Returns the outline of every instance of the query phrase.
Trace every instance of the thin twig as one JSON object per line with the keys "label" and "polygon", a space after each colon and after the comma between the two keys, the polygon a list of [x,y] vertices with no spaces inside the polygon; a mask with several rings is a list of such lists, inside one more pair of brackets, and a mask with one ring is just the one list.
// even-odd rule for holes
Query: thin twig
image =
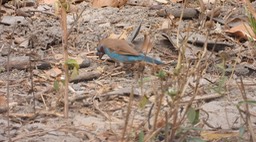
{"label": "thin twig", "polygon": [[38,10],[27,10],[29,11],[24,11],[25,13],[29,12],[27,13],[32,12],[37,12],[45,14],[58,18],[55,14],[50,12]]}
{"label": "thin twig", "polygon": [[53,131],[55,131],[63,127],[64,126],[62,126],[58,128],[45,131],[31,132],[27,134],[23,135],[20,135],[10,140],[12,141],[16,141],[24,138],[31,137],[38,135],[43,135]]}
{"label": "thin twig", "polygon": [[165,122],[166,120],[165,127],[165,142],[169,142],[169,139],[168,141],[169,138],[168,139],[169,136],[169,129],[168,122],[169,118],[169,114],[166,110],[165,115]]}
{"label": "thin twig", "polygon": [[157,103],[155,116],[153,126],[153,131],[155,131],[157,123],[158,118],[162,104],[163,99],[164,95],[163,86],[163,81],[161,78],[160,85],[160,86],[162,90],[160,95],[158,99],[157,98]]}
{"label": "thin twig", "polygon": [[[256,138],[253,128],[250,116],[249,106],[248,103],[245,103],[245,108],[246,114],[245,112],[246,117],[246,121],[245,122],[249,131],[250,131],[250,135],[253,142],[256,142]],[[242,77],[240,77],[240,82],[241,84],[239,88],[240,90],[244,101],[248,101],[248,99],[246,95],[245,88],[244,86]]]}
{"label": "thin twig", "polygon": [[11,142],[10,129],[10,91],[9,93],[10,87],[9,89],[10,81],[10,64],[9,66],[10,62],[9,64],[10,60],[10,57],[11,47],[8,47],[7,63],[7,89],[6,87],[7,91],[7,111],[8,109],[7,113],[7,117],[8,121],[7,122],[7,126],[8,136],[9,142]]}
{"label": "thin twig", "polygon": [[[176,47],[179,49],[178,62],[175,68],[177,72],[178,73],[179,73],[182,66],[182,60],[183,60],[186,48],[186,47],[185,43],[184,45],[180,45],[179,41],[179,37],[180,33],[181,24],[179,24],[177,32],[177,36]],[[173,127],[171,131],[170,138],[167,138],[171,141],[174,141],[175,136],[176,132],[176,131],[178,128],[177,124],[179,104],[180,100],[180,98],[178,98],[176,103],[175,104],[177,105],[174,105],[173,112],[171,115],[173,115],[173,122],[172,120]],[[185,0],[183,4],[182,12],[180,17],[179,22],[181,23],[184,13],[185,8],[187,3],[187,0]],[[183,87],[179,87],[182,89],[183,88],[183,93],[184,91],[184,84],[182,85]],[[181,93],[177,95],[179,96],[177,97],[180,97],[182,93]]]}
{"label": "thin twig", "polygon": [[12,50],[11,50],[13,43],[13,38],[14,30],[15,30],[17,25],[15,25],[12,32],[10,36],[10,46],[8,46],[7,64],[7,88],[6,86],[7,92],[7,111],[8,109],[7,114],[7,124],[8,138],[10,142],[11,142],[10,127],[10,55]]}
{"label": "thin twig", "polygon": [[[33,99],[33,106],[34,114],[36,111],[35,107],[36,105],[35,100],[36,102],[34,90],[33,74],[33,70],[31,56],[29,56],[29,64],[30,78],[31,88],[29,92],[30,93],[32,93]],[[32,38],[30,38],[29,41],[30,52],[33,52],[34,46],[34,42]]]}
{"label": "thin twig", "polygon": [[130,94],[129,103],[127,109],[127,114],[126,115],[124,128],[122,133],[122,137],[121,142],[125,141],[124,140],[125,135],[127,128],[129,120],[129,118],[131,111],[132,103],[134,99],[134,90],[132,85],[132,89]]}
{"label": "thin twig", "polygon": [[65,5],[67,5],[67,1],[65,0],[59,3],[61,3],[61,19],[62,33],[63,31],[62,38],[64,59],[64,63],[65,79],[64,96],[64,117],[67,118],[68,118],[68,108],[69,110],[68,103],[68,91],[69,79],[68,70],[68,66],[66,62],[68,61],[68,46],[67,48],[68,41],[67,24],[67,15],[66,10],[64,6]]}

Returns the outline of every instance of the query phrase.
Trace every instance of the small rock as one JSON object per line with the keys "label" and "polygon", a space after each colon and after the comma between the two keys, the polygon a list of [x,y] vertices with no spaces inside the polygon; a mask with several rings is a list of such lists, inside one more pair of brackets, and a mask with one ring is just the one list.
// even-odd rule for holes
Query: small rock
{"label": "small rock", "polygon": [[79,64],[80,68],[84,68],[89,67],[91,63],[89,59],[86,59],[84,60],[83,61],[80,65]]}
{"label": "small rock", "polygon": [[[2,129],[0,129],[0,135],[4,134],[4,130]],[[0,140],[1,142],[1,138]]]}
{"label": "small rock", "polygon": [[15,0],[14,5],[21,8],[22,7],[31,7],[36,5],[36,0],[24,0],[22,1],[16,1]]}
{"label": "small rock", "polygon": [[77,90],[81,90],[81,84],[72,84],[73,89],[77,91]]}
{"label": "small rock", "polygon": [[110,22],[106,22],[108,23],[100,24],[99,27],[104,27],[108,28],[112,25],[111,24]]}
{"label": "small rock", "polygon": [[2,135],[0,135],[0,141],[6,141],[7,139]]}
{"label": "small rock", "polygon": [[27,48],[29,44],[29,40],[25,39],[27,40],[25,40],[21,43],[20,44],[19,46],[25,48]]}
{"label": "small rock", "polygon": [[121,28],[128,27],[129,24],[125,23],[119,23],[115,25],[117,28]]}
{"label": "small rock", "polygon": [[37,8],[37,10],[42,11],[44,11],[52,9],[50,6],[46,5],[42,5],[40,4]]}
{"label": "small rock", "polygon": [[52,69],[51,68],[51,64],[47,62],[41,62],[41,63],[37,65],[37,69],[44,70]]}
{"label": "small rock", "polygon": [[25,18],[22,16],[3,16],[1,22],[11,25],[13,25],[17,23],[24,23],[25,22]]}
{"label": "small rock", "polygon": [[26,0],[25,3],[25,5],[31,7],[31,6],[35,6],[36,4],[36,0]]}
{"label": "small rock", "polygon": [[67,18],[67,23],[69,27],[67,28],[70,28],[75,19],[74,19],[73,15],[68,15]]}
{"label": "small rock", "polygon": [[7,56],[8,54],[8,50],[9,50],[7,46],[3,46],[3,48],[1,50],[0,55],[3,56]]}

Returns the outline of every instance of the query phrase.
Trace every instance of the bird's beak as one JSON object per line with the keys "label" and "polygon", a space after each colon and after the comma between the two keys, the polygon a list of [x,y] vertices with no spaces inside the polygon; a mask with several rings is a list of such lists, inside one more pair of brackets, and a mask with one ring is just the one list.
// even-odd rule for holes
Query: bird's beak
{"label": "bird's beak", "polygon": [[101,52],[97,52],[96,55],[100,57],[98,58],[101,59],[102,58],[104,54]]}

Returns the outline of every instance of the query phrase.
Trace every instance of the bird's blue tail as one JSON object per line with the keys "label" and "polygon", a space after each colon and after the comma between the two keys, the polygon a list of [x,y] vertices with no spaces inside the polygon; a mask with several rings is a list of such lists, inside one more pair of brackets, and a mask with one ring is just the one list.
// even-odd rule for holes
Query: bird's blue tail
{"label": "bird's blue tail", "polygon": [[147,62],[157,64],[162,64],[164,63],[156,59],[146,56],[142,54],[140,56],[141,60]]}

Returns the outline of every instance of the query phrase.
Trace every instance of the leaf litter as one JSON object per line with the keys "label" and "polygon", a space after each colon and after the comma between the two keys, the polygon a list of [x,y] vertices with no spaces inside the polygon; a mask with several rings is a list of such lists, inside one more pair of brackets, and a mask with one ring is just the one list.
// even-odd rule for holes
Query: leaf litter
{"label": "leaf litter", "polygon": [[[207,54],[195,72],[200,71],[205,72],[202,80],[200,80],[198,92],[194,103],[200,103],[200,109],[204,110],[200,116],[205,121],[202,133],[196,134],[206,140],[220,140],[226,138],[238,138],[237,132],[232,131],[240,129],[239,112],[234,105],[243,99],[239,93],[238,78],[243,77],[247,95],[250,99],[255,100],[255,75],[256,67],[254,59],[255,48],[250,39],[255,37],[244,23],[244,19],[236,21],[241,25],[231,24],[234,15],[246,15],[246,11],[237,4],[232,6],[228,4],[220,5],[216,11],[211,4],[206,4],[208,9],[217,13],[213,18],[214,22],[209,25],[200,23],[201,13],[208,21],[211,15],[198,11],[199,4],[191,1],[183,13],[185,17],[182,21],[178,20],[182,14],[182,1],[156,1],[136,3],[124,1],[120,3],[114,3],[110,1],[110,5],[100,4],[100,0],[92,2],[84,1],[75,5],[78,11],[86,8],[78,22],[74,20],[72,11],[68,16],[69,28],[73,22],[77,22],[70,35],[69,44],[69,56],[87,64],[80,68],[78,76],[72,79],[69,88],[70,94],[70,116],[67,122],[62,118],[63,106],[62,86],[63,62],[61,43],[61,31],[58,17],[50,14],[54,12],[51,6],[46,9],[33,9],[41,12],[32,12],[33,14],[19,16],[7,15],[16,11],[12,9],[4,8],[0,26],[0,42],[1,48],[0,65],[5,68],[0,68],[0,108],[2,117],[0,126],[6,130],[6,82],[7,78],[6,65],[6,55],[1,52],[11,46],[11,59],[10,90],[11,94],[10,101],[11,136],[13,141],[27,141],[31,140],[42,141],[58,141],[62,139],[68,141],[120,141],[126,116],[128,112],[127,108],[130,100],[130,93],[134,95],[132,104],[129,124],[126,131],[132,137],[126,141],[136,141],[140,131],[146,131],[152,127],[154,114],[149,115],[153,103],[157,102],[162,91],[160,86],[161,82],[155,75],[160,70],[158,66],[141,64],[135,65],[126,64],[119,68],[110,60],[99,60],[95,54],[99,41],[110,36],[116,39],[121,39],[134,44],[139,43],[143,53],[158,57],[167,64],[162,68],[173,78],[165,82],[167,94],[163,99],[163,110],[167,109],[172,95],[176,93],[174,71],[178,63],[180,49],[176,47],[177,43],[188,45],[184,58],[190,62],[190,66],[183,66],[190,73],[189,67],[197,63],[205,45]],[[190,101],[192,92],[196,87],[195,78],[188,77],[188,87],[182,100],[180,106]],[[33,75],[36,113],[33,113],[33,98],[31,92],[30,68],[33,68]],[[165,125],[164,114],[160,113],[161,118],[157,123],[156,127],[160,128]],[[7,133],[0,131],[0,140],[7,140]],[[29,42],[32,36],[37,36],[31,49]],[[12,43],[9,37],[13,30],[15,43]],[[30,59],[32,49],[36,54],[36,58]],[[39,68],[42,63],[47,63],[47,68]],[[230,130],[228,134],[220,134],[225,130]],[[161,7],[154,9],[150,8],[159,4]],[[161,26],[168,19],[168,26]],[[255,113],[255,107],[251,106],[252,114]],[[157,136],[154,141],[162,141]],[[234,7],[241,10],[232,11]],[[30,66],[30,61],[36,65]],[[255,123],[255,116],[251,119]],[[78,57],[81,53],[85,56]],[[132,36],[131,41],[128,35]]]}

